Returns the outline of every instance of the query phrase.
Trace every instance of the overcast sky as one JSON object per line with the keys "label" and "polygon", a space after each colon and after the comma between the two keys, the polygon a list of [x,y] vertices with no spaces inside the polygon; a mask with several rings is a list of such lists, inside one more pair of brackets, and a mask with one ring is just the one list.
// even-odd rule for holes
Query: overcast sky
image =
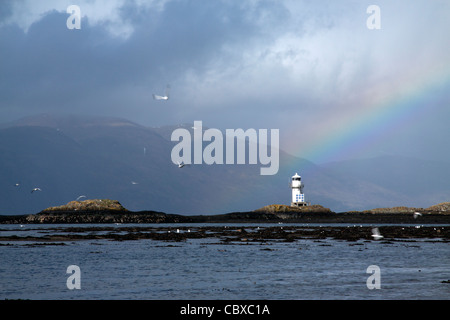
{"label": "overcast sky", "polygon": [[[148,126],[162,126],[202,120],[204,126],[222,129],[231,128],[280,129],[280,147],[297,156],[320,162],[356,157],[396,154],[447,161],[450,157],[449,141],[450,97],[449,83],[450,69],[450,2],[445,0],[373,0],[293,1],[175,0],[134,1],[62,0],[1,0],[0,5],[0,122],[35,114],[48,113],[90,114],[121,117]],[[70,15],[65,11],[69,5],[78,5],[81,11],[81,29],[67,29],[66,22]],[[374,3],[380,8],[381,29],[369,29],[367,8]],[[152,93],[163,94],[167,83],[172,87],[169,101],[154,101]]]}

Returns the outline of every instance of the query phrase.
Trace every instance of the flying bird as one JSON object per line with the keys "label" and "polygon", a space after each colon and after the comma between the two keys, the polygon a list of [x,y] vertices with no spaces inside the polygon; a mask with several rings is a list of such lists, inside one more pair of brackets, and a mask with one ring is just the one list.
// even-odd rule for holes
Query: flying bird
{"label": "flying bird", "polygon": [[413,219],[417,219],[420,215],[421,216],[423,215],[419,212],[414,212],[413,217],[415,218]]}
{"label": "flying bird", "polygon": [[81,195],[75,200],[78,201],[82,198],[86,198],[86,196],[82,195]]}
{"label": "flying bird", "polygon": [[31,193],[35,192],[36,191],[42,191],[40,188],[36,187],[32,189]]}
{"label": "flying bird", "polygon": [[178,161],[177,161],[179,169],[180,168],[184,168],[182,167],[188,166],[188,165],[182,162],[181,163]]}
{"label": "flying bird", "polygon": [[372,236],[374,239],[375,240],[379,240],[383,238],[383,237],[380,233],[378,228],[372,228]]}
{"label": "flying bird", "polygon": [[165,95],[164,96],[153,94],[153,98],[156,100],[168,100],[169,98],[170,87],[168,84],[165,91]]}

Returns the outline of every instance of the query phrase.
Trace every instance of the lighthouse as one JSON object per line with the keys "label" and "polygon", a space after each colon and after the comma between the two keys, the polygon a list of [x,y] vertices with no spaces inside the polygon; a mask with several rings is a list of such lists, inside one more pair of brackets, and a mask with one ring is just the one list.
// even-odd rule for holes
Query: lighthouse
{"label": "lighthouse", "polygon": [[306,206],[307,204],[304,197],[303,190],[304,185],[301,180],[301,176],[299,176],[296,172],[295,174],[291,179],[290,186],[292,190],[292,195],[291,206],[295,206],[297,207],[302,206]]}

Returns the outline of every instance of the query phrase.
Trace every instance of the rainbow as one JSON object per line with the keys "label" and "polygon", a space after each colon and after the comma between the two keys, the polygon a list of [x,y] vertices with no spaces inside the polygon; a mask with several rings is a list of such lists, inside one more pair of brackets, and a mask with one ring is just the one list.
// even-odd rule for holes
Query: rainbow
{"label": "rainbow", "polygon": [[[385,86],[379,90],[372,90],[372,92],[383,92],[375,97],[366,97],[357,112],[351,117],[345,118],[341,121],[337,121],[332,125],[328,124],[321,127],[318,123],[318,130],[322,130],[321,135],[308,141],[307,146],[297,146],[290,153],[318,164],[331,161],[338,158],[350,158],[366,151],[391,137],[393,132],[407,126],[413,125],[417,121],[431,108],[444,108],[449,106],[434,103],[438,93],[450,87],[450,65],[445,68],[440,67],[421,77],[414,77],[398,86]],[[290,128],[291,133],[298,128]]]}

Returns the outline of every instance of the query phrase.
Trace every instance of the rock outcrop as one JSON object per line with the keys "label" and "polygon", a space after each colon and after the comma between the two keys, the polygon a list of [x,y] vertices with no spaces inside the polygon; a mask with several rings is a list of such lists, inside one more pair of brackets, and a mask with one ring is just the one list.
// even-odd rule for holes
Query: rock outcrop
{"label": "rock outcrop", "polygon": [[72,201],[63,206],[50,207],[42,211],[41,213],[62,212],[66,212],[70,211],[77,212],[97,212],[108,211],[127,212],[128,210],[123,207],[118,200],[102,199],[94,199],[92,200],[76,201]]}
{"label": "rock outcrop", "polygon": [[450,202],[446,202],[431,206],[427,208],[419,208],[402,206],[398,207],[386,208],[378,208],[362,211],[365,213],[372,213],[376,214],[381,213],[411,213],[418,212],[427,214],[428,213],[449,213],[450,215]]}
{"label": "rock outcrop", "polygon": [[276,204],[272,205],[268,205],[254,211],[255,212],[261,212],[278,214],[279,213],[334,213],[328,208],[326,208],[320,205],[314,205],[299,207],[294,207],[286,205],[283,205]]}
{"label": "rock outcrop", "polygon": [[132,212],[123,207],[117,200],[103,199],[92,199],[94,200],[72,201],[65,205],[54,207],[50,207],[34,215],[29,215],[25,217],[25,223],[161,223],[186,222],[186,218],[180,215],[173,215],[152,211]]}
{"label": "rock outcrop", "polygon": [[[178,214],[169,214],[153,211],[145,211],[133,212],[126,209],[117,200],[101,199],[96,200],[72,201],[65,205],[48,208],[36,214],[16,216],[0,216],[0,223],[16,224],[29,223],[57,223],[61,224],[92,223],[273,223],[280,222],[303,223],[390,223],[398,224],[407,223],[450,223],[450,202],[441,203],[425,209],[404,207],[382,208],[360,211],[336,213],[320,205],[314,205],[302,207],[293,207],[285,205],[269,205],[250,212],[236,212],[214,215],[205,215],[189,216]],[[417,210],[421,215],[413,215]]]}
{"label": "rock outcrop", "polygon": [[431,212],[446,212],[450,213],[450,202],[444,202],[439,204],[431,206],[430,207],[426,209],[426,211]]}

